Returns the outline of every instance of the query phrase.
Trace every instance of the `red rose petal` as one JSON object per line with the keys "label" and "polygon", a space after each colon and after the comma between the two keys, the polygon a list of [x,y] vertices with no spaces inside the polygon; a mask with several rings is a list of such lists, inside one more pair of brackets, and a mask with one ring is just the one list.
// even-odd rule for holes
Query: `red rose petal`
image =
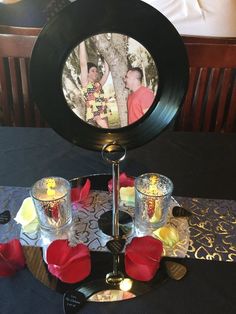
{"label": "red rose petal", "polygon": [[130,261],[129,257],[125,256],[125,269],[128,276],[136,280],[143,281],[148,281],[152,279],[155,275],[160,266],[159,262],[157,263],[151,263],[148,265],[137,264],[131,260]]}
{"label": "red rose petal", "polygon": [[51,209],[52,218],[56,221],[58,221],[59,217],[59,204],[55,204]]}
{"label": "red rose petal", "polygon": [[77,201],[79,199],[80,195],[80,188],[78,187],[74,187],[76,188],[72,188],[71,191],[71,202],[73,203]]}
{"label": "red rose petal", "polygon": [[150,236],[143,237],[139,237],[133,238],[131,242],[126,246],[125,255],[125,265],[126,273],[131,277],[137,280],[148,281],[153,278],[156,272],[159,267],[159,263],[163,249],[162,242]]}
{"label": "red rose petal", "polygon": [[153,236],[146,236],[142,237],[134,237],[129,245],[129,249],[131,250],[135,250],[136,253],[147,257],[150,259],[157,261],[159,261],[163,250],[163,245],[161,241],[152,237]]}
{"label": "red rose petal", "polygon": [[148,206],[147,211],[148,217],[151,219],[153,216],[155,212],[155,201],[154,199],[150,199],[147,203]]}
{"label": "red rose petal", "polygon": [[134,179],[133,177],[129,177],[125,174],[127,173],[125,173],[124,172],[120,174],[120,186],[125,187],[130,187],[134,186]]}
{"label": "red rose petal", "polygon": [[149,257],[145,255],[142,254],[142,252],[136,250],[133,246],[127,245],[126,248],[126,254],[129,258],[131,260],[139,264],[141,264],[146,265],[149,261]]}
{"label": "red rose petal", "polygon": [[[120,187],[133,187],[134,185],[134,178],[132,177],[128,177],[125,172],[121,173],[119,178],[120,182]],[[109,180],[108,184],[108,188],[109,192],[112,192],[113,188],[113,185],[112,180],[113,179]]]}
{"label": "red rose petal", "polygon": [[17,271],[25,267],[25,260],[23,250],[19,240],[15,239],[13,239],[13,240],[7,243],[1,243],[0,246],[0,276],[10,276],[14,274]]}
{"label": "red rose petal", "polygon": [[87,256],[80,259],[77,259],[67,264],[67,267],[62,268],[52,264],[48,265],[48,269],[50,273],[51,273],[62,281],[68,283],[75,283],[81,281],[87,277],[90,274],[91,270],[90,256]]}
{"label": "red rose petal", "polygon": [[88,196],[91,186],[91,183],[89,179],[87,179],[86,182],[82,188],[80,194],[80,200],[81,202],[85,201]]}
{"label": "red rose petal", "polygon": [[50,244],[47,250],[47,257],[48,269],[54,276],[58,277],[61,281],[69,283],[73,283],[81,281],[89,275],[91,270],[91,265],[90,254],[88,248],[83,244],[79,244],[74,247],[70,247],[67,240],[56,240]]}
{"label": "red rose petal", "polygon": [[71,199],[72,203],[78,202],[82,202],[85,201],[88,196],[91,187],[91,183],[89,179],[87,179],[83,187],[76,187],[71,189]]}
{"label": "red rose petal", "polygon": [[49,246],[47,250],[47,263],[50,264],[57,264],[58,266],[62,266],[66,264],[70,259],[78,258],[89,255],[89,253],[88,249],[85,245],[81,244],[78,244],[78,245],[74,247],[70,247],[67,240],[54,240]]}

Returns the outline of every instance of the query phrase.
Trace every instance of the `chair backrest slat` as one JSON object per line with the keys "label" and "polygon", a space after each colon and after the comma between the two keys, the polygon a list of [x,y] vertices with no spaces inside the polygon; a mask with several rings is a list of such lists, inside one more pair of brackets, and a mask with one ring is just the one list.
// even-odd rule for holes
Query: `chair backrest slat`
{"label": "chair backrest slat", "polygon": [[203,131],[210,131],[211,123],[211,118],[217,104],[217,92],[219,84],[220,70],[219,68],[212,68],[210,72],[210,77],[208,86],[207,99],[206,101],[208,105],[205,108],[205,113],[204,117],[205,121],[204,122],[204,126]]}
{"label": "chair backrest slat", "polygon": [[189,60],[190,73],[189,78],[189,85],[183,105],[177,120],[176,127],[177,130],[196,131],[207,131],[232,132],[236,132],[236,98],[235,94],[236,66],[236,39],[206,38],[198,37],[183,37]]}
{"label": "chair backrest slat", "polygon": [[12,126],[21,126],[42,127],[47,125],[37,109],[36,105],[34,103],[30,94],[29,81],[29,63],[33,47],[36,40],[41,29],[32,28],[0,26],[0,106],[2,109],[2,124]]}
{"label": "chair backrest slat", "polygon": [[235,104],[236,100],[236,80],[234,75],[234,83],[231,97],[230,102],[230,106],[228,114],[226,121],[226,131],[231,132],[236,132],[236,108]]}
{"label": "chair backrest slat", "polygon": [[22,115],[22,108],[21,110],[22,104],[22,99],[21,94],[22,96],[21,85],[21,79],[19,73],[19,65],[18,60],[12,57],[8,57],[9,66],[9,70],[11,81],[12,102],[12,106],[14,119],[16,127],[17,126],[21,126],[23,118]]}
{"label": "chair backrest slat", "polygon": [[9,100],[5,91],[7,90],[8,86],[7,81],[7,77],[4,75],[1,74],[5,72],[5,68],[6,64],[4,59],[0,58],[0,104],[2,111],[2,121],[3,119],[6,125],[11,125],[12,121],[11,120],[10,105]]}
{"label": "chair backrest slat", "polygon": [[37,38],[38,37],[32,36],[23,35],[5,34],[0,34],[1,36],[0,55],[3,57],[22,57],[29,58],[31,55],[33,46]]}
{"label": "chair backrest slat", "polygon": [[201,120],[203,107],[202,107],[204,95],[207,88],[207,86],[206,85],[208,72],[206,68],[201,68],[199,72],[198,82],[196,88],[194,95],[194,104],[193,102],[194,108],[194,113],[193,130],[196,131],[200,131],[201,127]]}
{"label": "chair backrest slat", "polygon": [[231,81],[232,73],[232,69],[226,68],[227,69],[223,69],[222,80],[224,83],[221,89],[219,96],[219,100],[217,109],[217,113],[215,121],[215,129],[216,131],[220,131],[223,129],[224,125],[224,121],[225,117],[224,118],[225,113],[227,110],[226,106],[227,104],[227,97],[229,93],[229,90]]}
{"label": "chair backrest slat", "polygon": [[[177,120],[176,125],[176,130],[197,131],[236,132],[236,39],[228,38],[215,38],[193,37],[183,37],[189,60],[189,71],[190,75],[189,84],[185,99]],[[34,44],[41,29],[35,28],[13,27],[0,25],[0,110],[2,107],[2,123],[5,125],[22,126],[32,126],[41,127],[48,126],[32,100],[29,87],[29,62]]]}
{"label": "chair backrest slat", "polygon": [[228,67],[230,68],[235,66],[235,43],[229,44],[224,44],[216,43],[212,44],[206,43],[205,44],[201,43],[197,44],[198,43],[186,43],[185,45],[187,50],[189,61],[190,66],[199,66],[211,68],[214,67]]}
{"label": "chair backrest slat", "polygon": [[22,93],[23,105],[23,109],[25,113],[25,125],[29,127],[29,126],[33,125],[32,115],[33,113],[33,108],[30,103],[29,90],[29,83],[27,74],[28,68],[28,63],[26,59],[22,58],[19,59],[20,65],[20,71],[22,87]]}

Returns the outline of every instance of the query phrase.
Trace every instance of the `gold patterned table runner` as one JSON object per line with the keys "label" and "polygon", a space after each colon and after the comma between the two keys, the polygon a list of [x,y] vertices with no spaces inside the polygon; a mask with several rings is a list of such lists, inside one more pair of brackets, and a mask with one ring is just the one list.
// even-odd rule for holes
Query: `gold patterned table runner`
{"label": "gold patterned table runner", "polygon": [[[175,198],[179,204],[193,213],[188,219],[190,234],[189,246],[185,257],[212,260],[236,262],[236,201],[232,200],[225,200],[209,199],[195,198],[175,197]],[[16,214],[24,198],[29,196],[29,188],[13,187],[0,187],[0,212],[6,210],[10,210],[12,218],[9,223],[0,227],[0,242],[6,242],[14,238],[20,238],[20,226],[16,224],[13,218]]]}
{"label": "gold patterned table runner", "polygon": [[187,257],[202,259],[235,262],[236,260],[236,201],[232,200],[203,199],[199,198],[192,198],[176,197],[177,201],[185,208],[192,212],[192,216],[189,218],[190,240]]}

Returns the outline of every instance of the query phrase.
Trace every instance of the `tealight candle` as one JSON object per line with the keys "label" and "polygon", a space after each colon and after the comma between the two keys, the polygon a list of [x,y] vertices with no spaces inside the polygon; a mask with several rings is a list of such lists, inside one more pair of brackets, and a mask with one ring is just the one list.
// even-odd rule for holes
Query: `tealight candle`
{"label": "tealight candle", "polygon": [[153,231],[154,231],[164,225],[166,221],[169,204],[171,199],[171,195],[173,190],[173,185],[170,179],[162,175],[153,173],[148,173],[142,175],[135,180],[135,226],[136,234],[140,236],[148,235],[152,235]]}
{"label": "tealight candle", "polygon": [[47,178],[43,178],[34,184],[31,190],[31,195],[34,203],[40,226],[42,232],[45,236],[45,233],[53,235],[60,235],[65,228],[71,223],[72,219],[71,207],[70,190],[70,183],[66,180],[62,178],[58,177],[49,177]]}

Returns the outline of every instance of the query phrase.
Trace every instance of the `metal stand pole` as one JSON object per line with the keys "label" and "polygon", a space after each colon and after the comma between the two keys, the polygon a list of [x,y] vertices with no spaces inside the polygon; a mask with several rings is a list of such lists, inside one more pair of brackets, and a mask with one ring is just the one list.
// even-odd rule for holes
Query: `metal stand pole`
{"label": "metal stand pole", "polygon": [[116,251],[117,243],[121,240],[119,236],[119,192],[120,188],[119,179],[119,163],[125,158],[126,154],[126,149],[117,143],[109,143],[104,146],[102,151],[102,155],[105,160],[112,164],[112,172],[113,192],[112,196],[113,200],[112,217],[112,234],[113,240],[108,242],[112,242],[110,246],[115,248],[114,249],[110,249],[113,256],[113,271],[107,274],[106,279],[107,282],[113,285],[120,283],[124,277],[123,273],[119,271],[119,255],[120,251]]}
{"label": "metal stand pole", "polygon": [[113,204],[112,223],[112,236],[115,238],[113,239],[118,239],[119,237],[119,191],[120,187],[119,180],[119,162],[114,162],[112,165],[112,171],[113,189]]}

